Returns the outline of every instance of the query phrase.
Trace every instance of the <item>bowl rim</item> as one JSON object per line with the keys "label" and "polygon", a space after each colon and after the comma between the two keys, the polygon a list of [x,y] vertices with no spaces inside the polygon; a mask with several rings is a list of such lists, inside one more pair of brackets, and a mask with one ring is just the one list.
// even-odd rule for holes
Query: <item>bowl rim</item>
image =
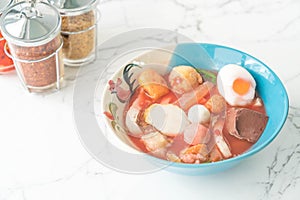
{"label": "bowl rim", "polygon": [[[264,142],[258,146],[243,153],[234,157],[215,162],[203,163],[196,164],[184,163],[174,162],[159,158],[151,155],[151,154],[140,151],[131,147],[123,141],[121,140],[124,144],[140,153],[144,154],[152,159],[154,159],[163,164],[167,166],[182,168],[198,168],[215,167],[221,164],[227,164],[240,161],[253,155],[261,151],[273,141],[278,135],[283,127],[288,115],[289,107],[289,98],[286,90],[281,80],[274,71],[263,62],[255,57],[247,53],[237,49],[230,47],[222,45],[211,43],[202,43],[197,42],[193,43],[180,43],[175,46],[184,44],[185,45],[193,44],[194,45],[201,45],[205,49],[209,46],[217,48],[221,48],[240,53],[245,55],[253,59],[259,63],[269,71],[274,77],[276,81],[282,89],[284,101],[283,102],[284,108],[284,112],[276,128],[271,136]],[[108,85],[106,85],[105,89],[102,95],[102,109],[105,110],[104,97],[108,89]],[[121,68],[111,75],[110,80],[116,77],[116,75],[125,67],[121,67]],[[115,132],[106,118],[105,123],[109,128],[110,131],[115,134]],[[150,52],[145,53],[138,56],[141,56]]]}

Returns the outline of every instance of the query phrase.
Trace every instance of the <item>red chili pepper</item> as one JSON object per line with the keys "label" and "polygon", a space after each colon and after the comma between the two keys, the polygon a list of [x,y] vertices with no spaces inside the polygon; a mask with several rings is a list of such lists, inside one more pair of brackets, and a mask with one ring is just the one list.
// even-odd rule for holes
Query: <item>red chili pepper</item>
{"label": "red chili pepper", "polygon": [[[1,40],[0,43],[0,73],[2,72],[6,72],[14,70],[13,61],[6,55],[4,51],[4,47],[6,42],[5,40]],[[3,37],[0,31],[0,39],[4,38]],[[7,49],[8,51],[10,50],[8,49]]]}

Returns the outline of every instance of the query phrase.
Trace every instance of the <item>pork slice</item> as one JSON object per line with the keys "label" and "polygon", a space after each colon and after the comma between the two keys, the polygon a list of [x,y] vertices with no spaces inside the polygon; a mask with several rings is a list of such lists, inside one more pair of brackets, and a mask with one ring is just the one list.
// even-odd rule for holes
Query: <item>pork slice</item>
{"label": "pork slice", "polygon": [[227,112],[226,118],[225,127],[229,133],[237,138],[249,141],[249,142],[254,143],[257,141],[263,132],[265,128],[268,121],[268,116],[262,113],[252,110],[245,108],[230,108]]}
{"label": "pork slice", "polygon": [[212,131],[214,139],[214,141],[217,147],[225,159],[226,158],[232,157],[231,148],[225,137],[223,135],[223,129],[225,125],[225,112],[218,115],[216,115],[212,117]]}
{"label": "pork slice", "polygon": [[223,157],[217,146],[214,146],[210,153],[209,157],[209,161],[213,162],[217,162],[218,161],[223,160]]}

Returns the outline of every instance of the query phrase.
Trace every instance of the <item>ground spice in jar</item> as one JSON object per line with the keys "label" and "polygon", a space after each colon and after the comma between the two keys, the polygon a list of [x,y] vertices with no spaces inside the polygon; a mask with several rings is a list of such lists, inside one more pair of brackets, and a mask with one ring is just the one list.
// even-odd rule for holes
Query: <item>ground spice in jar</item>
{"label": "ground spice in jar", "polygon": [[[25,82],[28,87],[41,87],[50,86],[56,83],[57,79],[57,71],[56,54],[47,59],[37,62],[28,62],[16,61],[16,65],[22,70],[23,77]],[[51,41],[43,45],[31,47],[27,47],[19,46],[12,44],[10,46],[12,54],[15,58],[23,60],[37,60],[45,58],[56,52],[59,48],[61,44],[62,40],[59,34],[58,36]],[[57,56],[61,58],[57,58],[61,63],[58,64],[63,67],[62,59],[62,53],[63,52],[59,51]],[[60,76],[63,76],[64,71],[62,67],[60,67]]]}
{"label": "ground spice in jar", "polygon": [[61,83],[64,73],[64,69],[62,53],[63,40],[60,34],[61,28],[61,17],[59,12],[54,6],[42,1],[23,1],[13,5],[1,16],[0,27],[9,47],[11,56],[13,58],[17,73],[23,85],[28,91],[37,93],[58,90],[61,88]]}
{"label": "ground spice in jar", "polygon": [[[64,57],[67,59],[76,60],[83,59],[89,56],[95,49],[95,44],[96,30],[94,26],[95,24],[95,13],[93,10],[87,12],[83,14],[72,16],[62,16],[62,35],[64,44],[63,49]],[[69,32],[72,34],[65,33],[63,32]]]}

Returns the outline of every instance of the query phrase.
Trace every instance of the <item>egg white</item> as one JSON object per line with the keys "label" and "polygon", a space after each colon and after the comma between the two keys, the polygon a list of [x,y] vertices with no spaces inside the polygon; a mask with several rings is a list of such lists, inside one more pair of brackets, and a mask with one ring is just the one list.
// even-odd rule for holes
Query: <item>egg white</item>
{"label": "egg white", "polygon": [[[225,99],[227,103],[233,106],[244,106],[250,103],[253,99],[255,95],[255,91],[256,83],[254,79],[250,73],[244,68],[238,65],[233,64],[229,64],[220,69],[219,73],[218,71],[217,82],[217,86],[220,93]],[[247,93],[243,95],[240,95],[233,90],[233,85],[234,81],[238,78],[240,78],[245,80],[249,82],[250,83],[250,87]]]}

